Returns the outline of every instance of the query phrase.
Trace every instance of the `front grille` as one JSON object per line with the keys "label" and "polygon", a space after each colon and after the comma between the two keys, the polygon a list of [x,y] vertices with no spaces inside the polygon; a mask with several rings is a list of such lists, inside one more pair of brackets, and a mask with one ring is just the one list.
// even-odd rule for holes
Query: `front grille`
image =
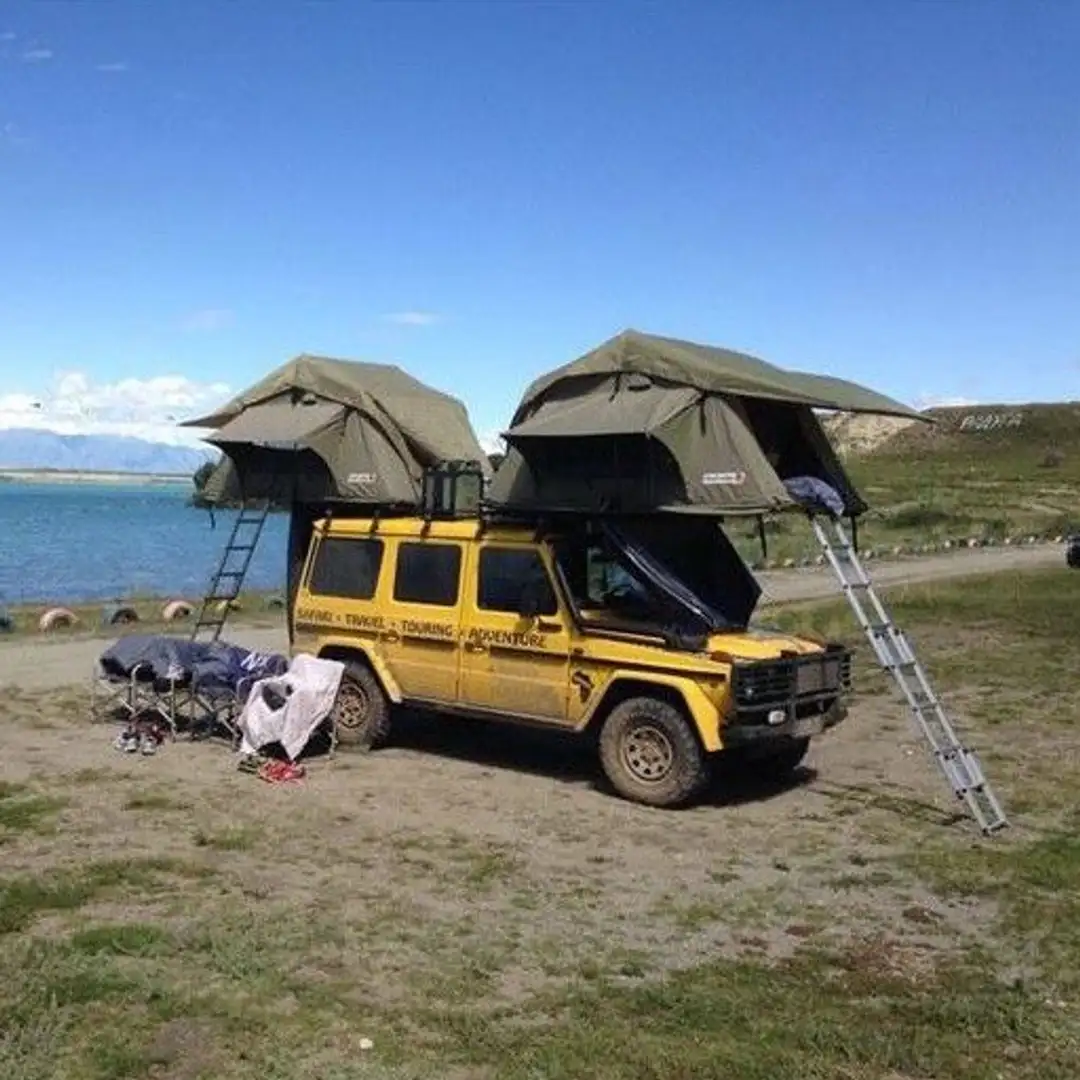
{"label": "front grille", "polygon": [[851,652],[841,646],[828,646],[823,653],[736,664],[732,674],[732,691],[736,708],[741,711],[770,710],[834,698],[851,689]]}

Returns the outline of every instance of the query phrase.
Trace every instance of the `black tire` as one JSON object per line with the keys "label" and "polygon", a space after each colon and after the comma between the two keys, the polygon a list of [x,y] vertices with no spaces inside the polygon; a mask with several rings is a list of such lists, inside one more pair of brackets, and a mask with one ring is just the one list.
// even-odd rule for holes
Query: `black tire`
{"label": "black tire", "polygon": [[707,784],[709,775],[706,756],[693,730],[681,710],[660,698],[642,696],[623,701],[612,710],[604,723],[599,740],[600,761],[605,774],[617,793],[628,800],[658,808],[675,808],[685,805],[701,793]]}
{"label": "black tire", "polygon": [[757,776],[770,781],[785,781],[801,765],[807,754],[810,744],[810,738],[788,739],[781,747],[768,754],[755,758],[751,767]]}
{"label": "black tire", "polygon": [[338,745],[366,751],[377,749],[385,745],[389,738],[391,723],[390,702],[379,681],[371,670],[363,664],[349,662],[346,667],[331,715]]}

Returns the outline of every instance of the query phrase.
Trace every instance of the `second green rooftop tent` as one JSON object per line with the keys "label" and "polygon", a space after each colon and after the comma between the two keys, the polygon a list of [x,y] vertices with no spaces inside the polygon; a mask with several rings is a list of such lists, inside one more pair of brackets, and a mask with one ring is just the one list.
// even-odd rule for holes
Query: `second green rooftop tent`
{"label": "second green rooftop tent", "polygon": [[187,427],[211,429],[205,440],[221,449],[224,456],[203,492],[208,502],[268,497],[305,503],[337,502],[407,508],[421,505],[424,470],[446,462],[474,462],[487,474],[489,465],[462,402],[423,383],[394,365],[303,355],[285,363],[210,415],[184,422]]}
{"label": "second green rooftop tent", "polygon": [[487,499],[493,507],[522,512],[565,511],[641,513],[665,511],[753,516],[797,506],[783,480],[811,475],[830,484],[842,497],[848,514],[858,515],[867,508],[847,476],[818,419],[817,409],[926,419],[919,412],[872,390],[841,379],[784,370],[748,354],[629,330],[533,382],[522,397],[505,438],[509,449],[491,484]]}

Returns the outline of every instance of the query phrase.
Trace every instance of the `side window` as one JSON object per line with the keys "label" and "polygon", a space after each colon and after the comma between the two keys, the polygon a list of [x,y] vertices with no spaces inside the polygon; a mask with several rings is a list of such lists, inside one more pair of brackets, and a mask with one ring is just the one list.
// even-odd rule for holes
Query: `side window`
{"label": "side window", "polygon": [[370,600],[375,593],[383,556],[383,542],[377,539],[332,537],[324,537],[319,542],[307,584],[310,593],[322,596],[361,600]]}
{"label": "side window", "polygon": [[537,598],[537,615],[550,616],[558,612],[557,600],[544,564],[537,551],[528,549],[485,547],[480,552],[477,601],[479,609],[516,614],[522,610],[523,598],[528,594]]}
{"label": "side window", "polygon": [[458,602],[461,562],[461,547],[455,544],[401,543],[398,549],[394,588],[394,601],[453,607]]}

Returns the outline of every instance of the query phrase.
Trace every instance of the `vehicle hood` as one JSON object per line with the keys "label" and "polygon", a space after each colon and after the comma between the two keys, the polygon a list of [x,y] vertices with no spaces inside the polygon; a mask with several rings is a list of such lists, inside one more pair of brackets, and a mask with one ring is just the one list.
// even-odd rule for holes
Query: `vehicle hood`
{"label": "vehicle hood", "polygon": [[772,630],[760,630],[748,629],[743,631],[718,633],[710,636],[707,648],[710,654],[725,654],[738,661],[756,661],[778,659],[784,656],[813,654],[823,652],[823,645],[813,640]]}

